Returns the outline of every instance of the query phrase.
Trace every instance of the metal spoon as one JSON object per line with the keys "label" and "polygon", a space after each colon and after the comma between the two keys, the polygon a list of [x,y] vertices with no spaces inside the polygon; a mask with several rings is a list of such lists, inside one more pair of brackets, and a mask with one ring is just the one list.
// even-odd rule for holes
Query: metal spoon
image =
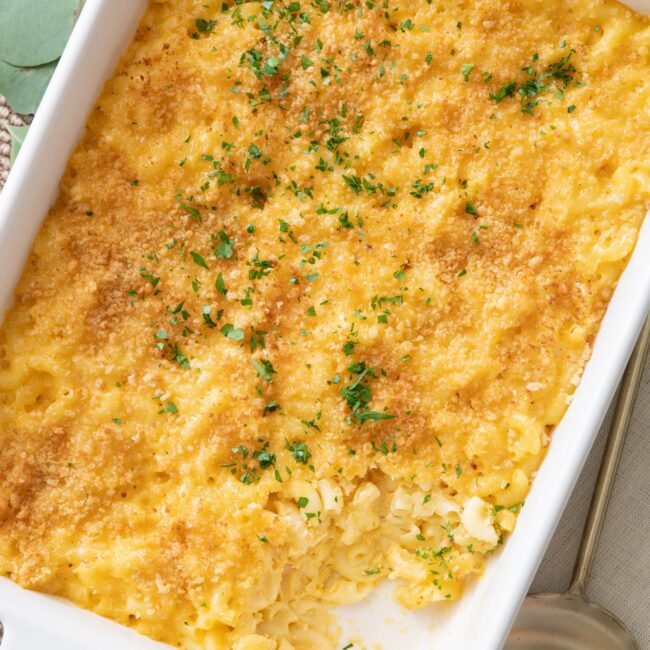
{"label": "metal spoon", "polygon": [[575,566],[569,591],[561,594],[535,594],[526,598],[503,650],[639,650],[639,646],[631,634],[617,617],[603,608],[586,600],[585,587],[597,546],[640,381],[650,341],[650,317],[644,326],[623,378],[610,431]]}

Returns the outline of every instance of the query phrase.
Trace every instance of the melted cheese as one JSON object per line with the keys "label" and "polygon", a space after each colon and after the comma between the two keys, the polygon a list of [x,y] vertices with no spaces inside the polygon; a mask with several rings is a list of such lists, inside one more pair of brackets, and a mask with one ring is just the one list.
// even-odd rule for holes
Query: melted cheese
{"label": "melted cheese", "polygon": [[42,227],[0,334],[0,570],[21,585],[61,596],[160,640],[185,649],[290,650],[332,649],[338,641],[327,606],[362,599],[382,579],[398,580],[397,597],[410,608],[456,598],[509,531],[590,355],[590,346],[650,203],[650,24],[614,1],[587,0],[245,3],[223,11],[221,1],[152,1],[132,44],[105,88],[62,180],[60,195]]}

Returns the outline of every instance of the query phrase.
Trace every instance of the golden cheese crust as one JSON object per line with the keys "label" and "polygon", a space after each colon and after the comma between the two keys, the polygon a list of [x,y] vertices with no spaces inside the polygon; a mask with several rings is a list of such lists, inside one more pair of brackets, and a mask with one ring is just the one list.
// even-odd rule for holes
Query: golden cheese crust
{"label": "golden cheese crust", "polygon": [[41,229],[0,334],[0,570],[21,585],[61,596],[177,647],[248,650],[333,649],[338,638],[324,606],[359,600],[384,578],[399,580],[398,598],[410,608],[455,598],[509,532],[587,361],[598,327],[650,203],[650,23],[613,0],[346,1],[217,3],[194,0],[152,0],[133,42],[102,93],[64,175],[60,195]]}

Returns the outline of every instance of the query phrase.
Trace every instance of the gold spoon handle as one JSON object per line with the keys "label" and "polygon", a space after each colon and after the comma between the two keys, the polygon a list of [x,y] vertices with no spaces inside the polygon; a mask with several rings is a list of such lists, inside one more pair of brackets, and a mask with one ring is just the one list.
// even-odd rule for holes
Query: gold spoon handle
{"label": "gold spoon handle", "polygon": [[610,429],[609,435],[600,468],[573,574],[570,592],[583,594],[596,550],[609,501],[640,382],[650,341],[650,316],[645,323],[623,377]]}

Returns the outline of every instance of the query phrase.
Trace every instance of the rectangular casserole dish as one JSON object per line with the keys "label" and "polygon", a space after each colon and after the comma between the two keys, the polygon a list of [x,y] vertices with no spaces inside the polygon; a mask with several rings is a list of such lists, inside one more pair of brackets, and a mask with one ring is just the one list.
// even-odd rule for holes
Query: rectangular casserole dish
{"label": "rectangular casserole dish", "polygon": [[[484,576],[474,584],[459,603],[410,613],[393,602],[387,585],[361,604],[339,609],[346,640],[363,640],[370,648],[379,643],[387,650],[403,646],[413,650],[462,648],[466,650],[498,650],[502,645],[592,445],[650,305],[650,226],[646,219],[634,253],[622,277],[604,319],[590,361],[568,411],[554,433],[550,449],[526,501],[516,529],[501,552],[490,563]],[[0,199],[0,319],[11,302],[14,286],[19,278],[33,240],[58,191],[58,182],[103,84],[132,37],[147,0],[88,0]],[[166,647],[148,640],[127,629],[54,598],[24,590],[5,579],[0,579],[0,620],[5,628],[0,650],[108,650],[117,647],[141,650]]]}

